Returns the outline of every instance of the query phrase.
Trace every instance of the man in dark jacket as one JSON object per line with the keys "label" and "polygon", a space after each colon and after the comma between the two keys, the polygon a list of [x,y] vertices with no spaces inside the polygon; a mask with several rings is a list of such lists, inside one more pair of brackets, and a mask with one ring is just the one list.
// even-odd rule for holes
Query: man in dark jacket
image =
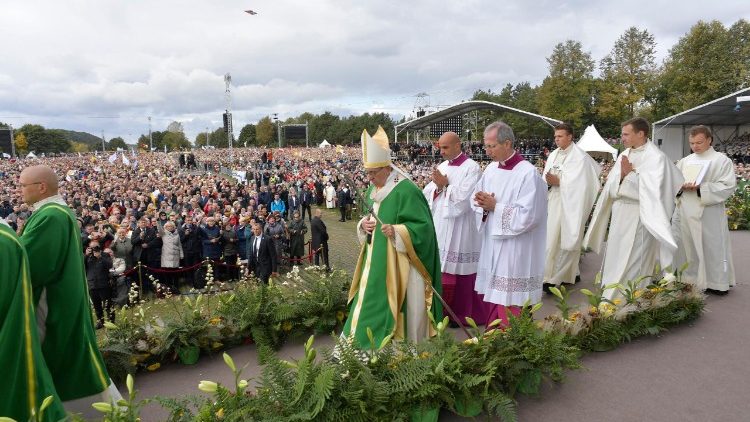
{"label": "man in dark jacket", "polygon": [[327,270],[330,271],[328,242],[328,235],[326,226],[321,218],[322,212],[320,209],[316,209],[311,224],[311,246],[315,254],[314,263],[316,266],[320,265],[320,257],[322,256]]}
{"label": "man in dark jacket", "polygon": [[305,213],[307,212],[309,220],[312,221],[311,205],[312,205],[314,199],[312,193],[307,186],[308,185],[303,185],[302,190],[300,195],[301,207],[301,216],[304,221]]}
{"label": "man in dark jacket", "polygon": [[[180,227],[180,238],[183,250],[184,258],[184,267],[192,267],[201,261],[202,247],[201,241],[199,234],[198,217],[193,217],[192,219],[188,217],[188,221]],[[194,287],[198,288],[197,279],[198,269],[196,269],[187,274],[186,278]]]}
{"label": "man in dark jacket", "polygon": [[202,257],[214,260],[220,260],[222,252],[221,237],[221,229],[217,226],[213,217],[208,217],[206,220],[206,225],[201,227],[199,232],[202,246]]}
{"label": "man in dark jacket", "polygon": [[253,233],[253,237],[248,242],[248,271],[254,273],[256,277],[260,279],[263,284],[267,284],[271,274],[277,272],[277,258],[275,245],[273,239],[267,236],[264,236],[262,228],[259,224],[255,224],[252,229]]}
{"label": "man in dark jacket", "polygon": [[[161,255],[161,249],[162,241],[158,234],[156,228],[151,226],[148,218],[145,217],[138,221],[138,226],[133,232],[131,236],[131,242],[133,246],[133,258],[136,263],[140,262],[142,264],[154,268],[160,267]],[[151,289],[151,284],[146,274],[142,274],[142,282],[145,290]],[[157,274],[151,274],[156,278]]]}
{"label": "man in dark jacket", "polygon": [[337,204],[339,208],[341,217],[339,221],[344,223],[346,220],[346,206],[349,201],[349,193],[347,189],[346,190],[342,184],[337,194]]}
{"label": "man in dark jacket", "polygon": [[111,304],[112,292],[109,276],[109,271],[112,267],[112,259],[106,254],[102,254],[101,247],[97,245],[86,249],[85,254],[86,273],[90,297],[94,307],[97,319],[96,329],[103,328],[104,318],[104,308],[106,308],[107,315],[110,321],[114,322],[114,315]]}

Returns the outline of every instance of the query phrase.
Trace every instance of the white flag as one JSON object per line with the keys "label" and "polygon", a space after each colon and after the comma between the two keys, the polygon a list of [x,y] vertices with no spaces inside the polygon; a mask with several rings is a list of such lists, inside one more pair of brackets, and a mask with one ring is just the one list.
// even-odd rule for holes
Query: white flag
{"label": "white flag", "polygon": [[136,159],[133,164],[133,168],[134,170],[137,169],[138,165],[138,161]]}
{"label": "white flag", "polygon": [[109,156],[108,160],[110,163],[114,163],[115,162],[117,158],[117,154],[115,153],[114,153],[110,156]]}
{"label": "white flag", "polygon": [[136,152],[134,147],[132,150],[131,148],[131,155],[134,159],[136,156]]}
{"label": "white flag", "polygon": [[122,157],[122,163],[127,166],[131,165],[130,164],[130,161],[126,156],[125,154],[122,154],[121,159]]}
{"label": "white flag", "polygon": [[82,157],[81,153],[79,152],[78,151],[78,156],[81,157]]}

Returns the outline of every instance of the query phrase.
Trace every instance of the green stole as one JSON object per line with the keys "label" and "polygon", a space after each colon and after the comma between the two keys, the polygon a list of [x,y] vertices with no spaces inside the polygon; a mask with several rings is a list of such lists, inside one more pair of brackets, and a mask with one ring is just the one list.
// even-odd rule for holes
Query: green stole
{"label": "green stole", "polygon": [[[349,294],[350,310],[342,332],[345,337],[353,336],[355,344],[362,348],[370,348],[367,327],[372,331],[376,348],[387,335],[393,334],[395,339],[404,339],[407,325],[405,297],[410,266],[414,267],[422,276],[426,283],[431,283],[437,292],[441,293],[441,275],[437,241],[430,209],[420,189],[408,179],[398,181],[381,203],[377,213],[380,220],[385,224],[392,224],[406,245],[407,253],[397,253],[394,243],[384,236],[379,221],[372,235],[371,243],[362,245]],[[442,306],[429,287],[425,285],[425,297],[426,307],[437,321],[442,318]],[[372,184],[364,196],[366,209],[370,208],[373,189]],[[365,292],[360,299],[360,291]]]}

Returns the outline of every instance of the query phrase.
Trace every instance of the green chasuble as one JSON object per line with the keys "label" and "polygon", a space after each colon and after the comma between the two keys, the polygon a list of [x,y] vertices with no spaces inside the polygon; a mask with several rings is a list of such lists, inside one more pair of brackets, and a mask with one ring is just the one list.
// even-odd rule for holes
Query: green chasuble
{"label": "green chasuble", "polygon": [[109,386],[109,377],[97,346],[89,298],[79,229],[71,210],[66,206],[53,202],[43,205],[31,215],[24,227],[20,238],[27,251],[31,268],[31,277],[34,303],[38,314],[43,321],[38,321],[43,354],[60,398],[65,402],[103,392]]}
{"label": "green chasuble", "polygon": [[0,382],[0,416],[10,417],[19,421],[29,420],[32,409],[37,413],[45,397],[52,396],[55,400],[44,412],[43,421],[57,421],[66,416],[61,402],[55,391],[53,382],[42,355],[36,328],[36,320],[33,309],[32,291],[28,263],[24,249],[13,231],[4,224],[0,223],[0,371],[2,375]]}
{"label": "green chasuble", "polygon": [[[438,322],[442,317],[442,307],[438,298],[434,296],[430,284],[441,294],[440,264],[437,241],[430,209],[420,189],[408,179],[402,179],[394,170],[383,188],[377,189],[371,185],[364,197],[366,210],[371,207],[380,220],[375,229],[370,243],[364,242],[358,260],[349,294],[349,314],[344,326],[343,336],[352,337],[356,346],[369,349],[370,341],[367,335],[367,327],[372,330],[377,348],[385,337],[392,333],[397,340],[411,337],[417,323],[426,328],[410,340],[417,341],[429,335],[434,335],[434,329],[427,319],[427,312],[431,312]],[[399,242],[388,238],[381,232],[381,223],[394,225]],[[407,302],[415,303],[415,297],[407,299],[407,285],[411,282],[414,289],[410,291],[419,295],[417,311],[408,307]],[[397,243],[401,243],[402,253],[397,247]],[[409,326],[411,317],[413,326]]]}

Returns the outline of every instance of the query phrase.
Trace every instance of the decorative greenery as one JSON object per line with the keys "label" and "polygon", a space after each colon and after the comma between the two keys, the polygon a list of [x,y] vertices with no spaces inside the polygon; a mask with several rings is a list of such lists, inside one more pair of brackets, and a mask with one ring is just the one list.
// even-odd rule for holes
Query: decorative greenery
{"label": "decorative greenery", "polygon": [[[270,355],[290,336],[315,332],[330,332],[344,321],[346,308],[348,277],[343,271],[328,272],[315,266],[303,269],[295,268],[278,283],[266,286],[251,278],[246,278],[235,284],[233,291],[225,291],[223,285],[215,286],[209,270],[205,290],[196,294],[172,297],[168,291],[159,299],[149,302],[141,301],[133,307],[118,311],[115,324],[105,323],[106,331],[99,344],[112,379],[123,379],[126,374],[134,374],[138,369],[157,370],[164,363],[176,360],[182,348],[198,346],[203,353],[213,353],[225,347],[253,341],[257,343],[262,356]],[[130,296],[134,302],[138,295],[134,286]]]}
{"label": "decorative greenery", "polygon": [[750,230],[750,181],[743,179],[737,182],[737,189],[734,195],[727,200],[725,205],[729,228],[731,230]]}
{"label": "decorative greenery", "polygon": [[[588,311],[582,312],[568,302],[572,292],[559,292],[557,307],[564,311],[536,322],[532,316],[541,306],[526,307],[519,317],[511,317],[507,328],[495,329],[499,321],[492,322],[486,331],[467,318],[473,337],[459,343],[447,329],[448,319],[435,323],[437,335],[420,343],[394,342],[388,337],[364,350],[354,347],[351,341],[338,337],[334,349],[319,352],[313,347],[314,336],[307,340],[303,359],[295,361],[282,360],[271,351],[276,343],[270,341],[261,352],[264,369],[252,390],[228,354],[223,357],[234,376],[234,386],[228,388],[211,381],[201,381],[199,389],[210,394],[209,398],[155,399],[171,412],[169,421],[261,421],[324,420],[329,421],[404,420],[424,420],[442,407],[463,415],[474,416],[482,411],[505,421],[516,421],[515,395],[537,395],[544,379],[562,381],[566,370],[579,368],[582,352],[608,350],[639,336],[656,334],[676,324],[698,317],[703,309],[703,295],[680,281],[680,270],[642,289],[640,279],[618,289],[628,297],[611,300],[597,297],[612,286],[584,292],[588,300]],[[293,330],[326,329],[340,321],[335,310],[345,299],[344,282],[296,271],[283,283],[267,287],[248,282],[227,296],[221,295],[215,311],[227,338],[256,335],[254,329],[260,322],[270,326],[269,340],[283,341]],[[146,402],[137,402],[129,384],[130,398],[126,406],[105,409],[109,421],[133,421],[133,411]],[[280,305],[284,300],[272,300],[273,294],[298,303],[300,311]],[[326,312],[328,316],[311,318],[302,312]],[[116,335],[119,327],[109,329]]]}

